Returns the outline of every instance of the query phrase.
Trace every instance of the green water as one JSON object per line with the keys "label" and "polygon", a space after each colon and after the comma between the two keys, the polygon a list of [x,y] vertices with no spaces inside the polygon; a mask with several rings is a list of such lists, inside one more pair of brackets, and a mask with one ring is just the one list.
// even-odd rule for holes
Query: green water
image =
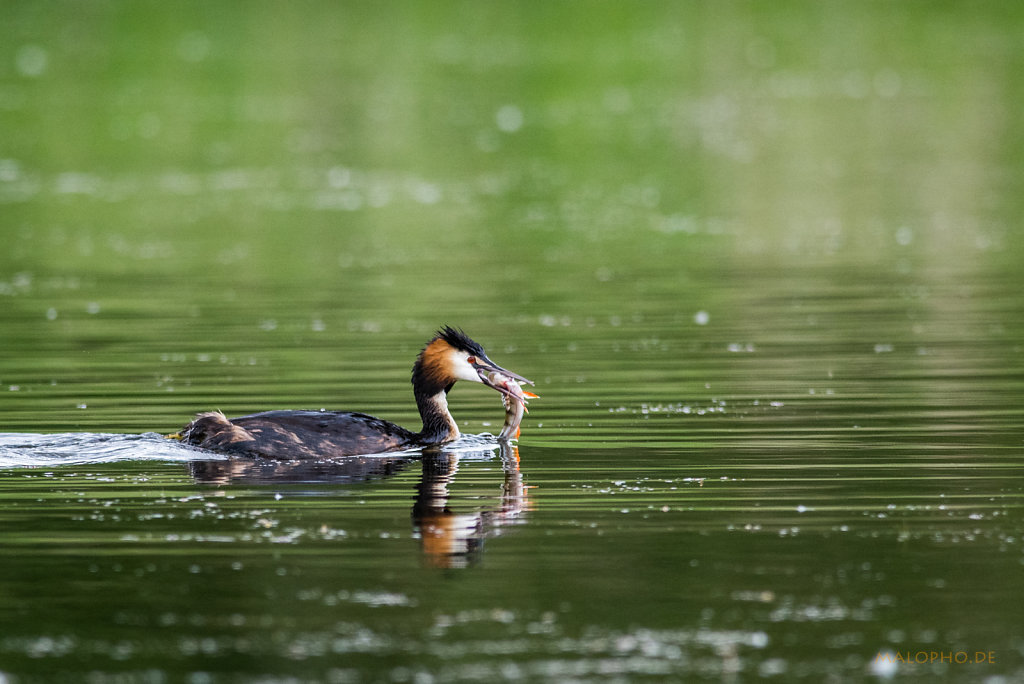
{"label": "green water", "polygon": [[[980,681],[996,684],[1024,678],[1024,430],[1024,175],[1024,11],[1009,3],[292,3],[6,3],[0,6],[0,644],[0,682],[289,682]],[[279,408],[355,409],[418,428],[408,374],[417,351],[440,324],[463,326],[498,363],[538,382],[517,450],[478,435],[499,431],[503,410],[494,391],[460,382],[449,399],[466,439],[447,452],[294,467],[216,460],[161,438],[204,409],[236,414]]]}

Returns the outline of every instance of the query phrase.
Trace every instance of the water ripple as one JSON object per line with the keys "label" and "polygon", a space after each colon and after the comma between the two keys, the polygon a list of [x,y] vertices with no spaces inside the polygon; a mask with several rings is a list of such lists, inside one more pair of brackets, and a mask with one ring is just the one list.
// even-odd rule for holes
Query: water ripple
{"label": "water ripple", "polygon": [[76,433],[38,434],[26,433],[0,433],[0,468],[39,467],[108,463],[123,461],[145,461],[186,462],[200,458],[209,460],[211,455],[155,433],[140,434]]}
{"label": "water ripple", "polygon": [[[227,460],[227,456],[201,450],[155,433],[125,434],[76,432],[49,434],[21,433],[0,433],[0,468],[27,468],[109,463],[131,461],[188,462],[199,460]],[[445,447],[445,452],[456,454],[467,460],[492,458],[500,445],[496,437],[487,433],[462,435],[459,439]],[[419,456],[422,449],[415,448],[396,452],[388,452],[388,456]]]}

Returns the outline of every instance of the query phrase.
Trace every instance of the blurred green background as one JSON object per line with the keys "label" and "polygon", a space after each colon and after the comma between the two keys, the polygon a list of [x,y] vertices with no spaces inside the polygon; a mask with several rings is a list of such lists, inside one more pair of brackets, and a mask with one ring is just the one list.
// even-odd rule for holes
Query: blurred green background
{"label": "blurred green background", "polygon": [[[3,6],[0,110],[5,271],[196,278],[263,287],[304,279],[320,293],[369,278],[386,304],[420,311],[485,267],[496,269],[488,296],[502,303],[506,287],[553,295],[560,281],[612,271],[628,289],[641,277],[727,259],[743,263],[832,258],[863,265],[896,258],[911,239],[915,258],[950,268],[992,247],[1020,249],[1008,218],[1020,212],[1022,62],[1021,11],[1011,3],[792,3],[393,3],[8,3]],[[387,287],[412,270],[418,287]]]}
{"label": "blurred green background", "polygon": [[[3,398],[8,429],[170,429],[193,409],[237,404],[218,393],[231,378],[204,361],[258,366],[260,408],[290,403],[330,404],[337,392],[310,386],[317,377],[338,384],[373,360],[379,373],[360,377],[360,399],[374,405],[372,384],[405,403],[407,367],[418,344],[443,322],[462,326],[497,351],[520,354],[525,368],[548,366],[543,353],[585,346],[589,335],[615,333],[618,350],[652,338],[686,341],[714,334],[718,345],[764,333],[784,344],[808,340],[761,317],[766,301],[808,296],[824,309],[857,293],[884,309],[894,291],[927,311],[962,306],[964,293],[944,289],[965,282],[984,292],[1020,285],[1024,58],[1024,11],[1012,3],[672,2],[513,3],[5,2],[0,13],[0,381],[21,393]],[[579,368],[559,362],[570,382],[596,363],[628,364],[601,341]],[[210,379],[176,406],[165,390],[203,375]],[[714,315],[716,334],[692,325],[700,311]],[[834,333],[846,341],[865,331],[859,324]],[[255,408],[247,391],[237,409]]]}

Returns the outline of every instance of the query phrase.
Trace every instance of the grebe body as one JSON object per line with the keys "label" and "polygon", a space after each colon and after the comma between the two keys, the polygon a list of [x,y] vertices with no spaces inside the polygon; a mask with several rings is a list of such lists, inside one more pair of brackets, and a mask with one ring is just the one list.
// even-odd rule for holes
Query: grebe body
{"label": "grebe body", "polygon": [[509,379],[534,384],[521,376],[501,368],[489,359],[481,346],[461,331],[445,326],[431,339],[417,357],[412,373],[413,392],[422,421],[422,429],[416,433],[393,423],[358,412],[298,411],[288,410],[263,412],[230,419],[218,412],[200,414],[177,435],[182,441],[205,449],[234,455],[289,460],[342,457],[445,443],[457,439],[460,433],[447,407],[447,394],[459,379],[485,384],[512,399]]}

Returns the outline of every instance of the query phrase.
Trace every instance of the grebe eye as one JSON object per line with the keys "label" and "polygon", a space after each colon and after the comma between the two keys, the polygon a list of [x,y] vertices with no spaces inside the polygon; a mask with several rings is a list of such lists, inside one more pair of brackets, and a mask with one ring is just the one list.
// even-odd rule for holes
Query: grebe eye
{"label": "grebe eye", "polygon": [[469,356],[467,359],[468,363],[472,364],[476,364],[477,360],[475,356]]}

